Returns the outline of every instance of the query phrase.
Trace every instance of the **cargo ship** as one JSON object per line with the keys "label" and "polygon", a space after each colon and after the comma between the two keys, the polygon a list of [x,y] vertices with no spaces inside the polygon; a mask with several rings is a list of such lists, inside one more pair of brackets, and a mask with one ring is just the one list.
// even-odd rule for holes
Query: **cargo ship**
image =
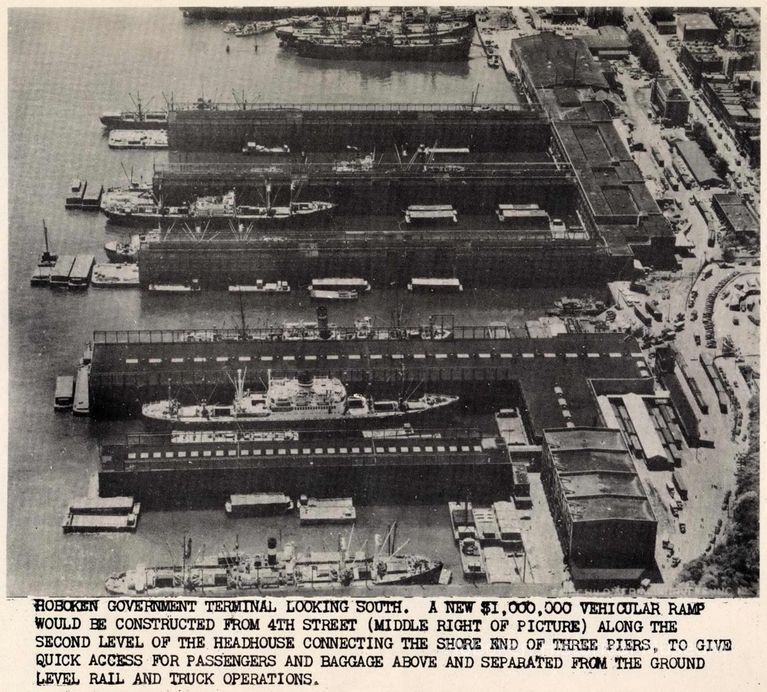
{"label": "cargo ship", "polygon": [[273,206],[267,193],[266,205],[237,205],[234,190],[224,195],[198,197],[191,205],[165,206],[154,201],[144,200],[140,202],[118,199],[111,203],[101,205],[101,209],[111,223],[129,226],[154,226],[163,221],[177,221],[193,223],[230,223],[228,222],[267,224],[316,220],[332,211],[336,205],[326,201],[292,202],[283,206]]}
{"label": "cargo ship", "polygon": [[245,554],[235,545],[234,550],[210,557],[192,558],[192,539],[183,539],[183,564],[152,567],[140,564],[135,569],[111,575],[105,580],[105,590],[112,595],[170,596],[194,593],[205,595],[259,591],[295,591],[372,586],[397,586],[438,584],[443,572],[443,563],[420,555],[399,553],[403,546],[395,550],[393,540],[396,522],[390,528],[384,540],[376,536],[376,552],[371,556],[359,549],[352,554],[342,537],[339,541],[339,549],[334,551],[309,551],[299,555],[291,543],[278,552],[276,539],[268,538],[266,554]]}
{"label": "cargo ship", "polygon": [[462,38],[471,37],[474,32],[473,11],[444,10],[438,14],[410,7],[400,12],[393,12],[387,9],[373,10],[366,8],[362,14],[343,17],[319,18],[302,22],[292,22],[290,26],[280,26],[275,29],[276,36],[283,46],[293,48],[298,41],[314,37],[330,37],[342,39],[373,39],[387,36],[421,38]]}
{"label": "cargo ship", "polygon": [[139,95],[134,99],[135,111],[111,111],[103,112],[99,120],[107,130],[168,130],[168,112],[176,110],[216,110],[218,106],[212,99],[206,99],[201,96],[195,102],[188,104],[177,104],[171,99],[168,103],[166,109],[154,110],[147,110],[143,107],[141,99]]}
{"label": "cargo ship", "polygon": [[289,44],[300,56],[331,60],[373,60],[384,61],[395,60],[418,61],[467,61],[472,41],[471,33],[461,36],[449,35],[441,36],[437,34],[411,35],[397,34],[381,30],[372,35],[363,35],[344,34],[333,36],[303,32],[295,32]]}
{"label": "cargo ship", "polygon": [[177,428],[189,426],[206,427],[249,425],[260,427],[298,425],[304,428],[315,426],[323,427],[335,422],[369,424],[373,422],[429,412],[446,407],[458,401],[458,396],[425,394],[418,398],[377,401],[360,394],[347,395],[346,388],[338,378],[315,377],[305,374],[297,378],[272,378],[269,372],[266,392],[252,392],[244,388],[246,371],[238,370],[236,380],[231,380],[236,390],[232,403],[227,405],[209,404],[203,400],[199,405],[183,406],[169,394],[168,399],[144,404],[141,411],[147,424],[153,427]]}

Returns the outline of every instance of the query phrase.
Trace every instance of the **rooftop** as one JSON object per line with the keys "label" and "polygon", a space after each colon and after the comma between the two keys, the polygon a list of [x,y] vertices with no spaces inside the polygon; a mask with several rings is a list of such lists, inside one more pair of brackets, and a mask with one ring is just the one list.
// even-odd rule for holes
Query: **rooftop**
{"label": "rooftop", "polygon": [[718,27],[707,13],[691,13],[687,14],[680,14],[678,17],[678,23],[686,29],[701,30],[708,30],[717,31]]}
{"label": "rooftop", "polygon": [[553,464],[562,486],[573,521],[598,521],[606,519],[619,519],[645,521],[655,521],[654,515],[630,454],[619,430],[588,428],[545,430],[544,438],[551,453]]}
{"label": "rooftop", "polygon": [[588,86],[597,89],[608,89],[609,86],[597,63],[593,58],[586,43],[580,38],[565,39],[550,32],[545,32],[512,40],[512,47],[522,64],[520,66],[532,84],[537,87],[572,86]]}
{"label": "rooftop", "polygon": [[583,38],[586,44],[590,49],[597,50],[612,50],[621,51],[629,49],[630,44],[626,30],[616,26],[606,25],[598,28],[595,32],[591,33],[585,34]]}
{"label": "rooftop", "polygon": [[717,194],[713,196],[713,202],[718,205],[721,211],[725,216],[728,222],[736,233],[749,233],[754,234],[758,233],[759,227],[759,221],[743,203],[743,201],[735,194]]}
{"label": "rooftop", "polygon": [[721,184],[722,182],[720,178],[712,167],[708,159],[696,142],[680,140],[675,142],[674,145],[695,179],[701,184]]}
{"label": "rooftop", "polygon": [[672,99],[680,101],[687,101],[689,100],[672,77],[658,77],[656,80],[657,87],[662,93],[666,99]]}

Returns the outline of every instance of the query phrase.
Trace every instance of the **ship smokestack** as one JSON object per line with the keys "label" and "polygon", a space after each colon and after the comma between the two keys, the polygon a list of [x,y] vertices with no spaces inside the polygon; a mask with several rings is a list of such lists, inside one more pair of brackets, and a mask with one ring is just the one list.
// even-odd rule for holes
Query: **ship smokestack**
{"label": "ship smokestack", "polygon": [[269,537],[267,544],[268,548],[267,555],[267,564],[270,566],[276,566],[277,560],[276,552],[277,540],[273,537]]}
{"label": "ship smokestack", "polygon": [[320,339],[326,340],[330,338],[331,334],[328,324],[328,314],[327,307],[323,306],[317,306],[317,320]]}

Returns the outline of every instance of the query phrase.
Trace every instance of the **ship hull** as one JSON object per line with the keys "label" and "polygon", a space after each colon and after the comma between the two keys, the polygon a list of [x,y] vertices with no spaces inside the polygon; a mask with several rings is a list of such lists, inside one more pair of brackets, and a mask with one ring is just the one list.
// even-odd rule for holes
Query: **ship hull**
{"label": "ship hull", "polygon": [[163,130],[168,128],[168,120],[150,121],[129,120],[116,116],[101,116],[100,120],[103,126],[109,130],[118,130],[122,129],[137,130]]}
{"label": "ship hull", "polygon": [[438,584],[443,567],[443,563],[436,562],[427,569],[413,574],[402,575],[398,575],[389,580],[385,576],[382,578],[375,578],[371,581],[377,586],[398,586],[421,585],[431,585]]}
{"label": "ship hull", "polygon": [[419,44],[396,46],[384,44],[347,45],[339,44],[327,44],[304,40],[296,40],[291,44],[300,56],[331,60],[428,61],[460,61],[467,60],[471,43],[471,36],[459,42]]}
{"label": "ship hull", "polygon": [[306,590],[346,590],[362,587],[378,587],[424,585],[438,584],[443,567],[442,562],[435,562],[427,569],[411,574],[396,575],[391,578],[360,578],[343,581],[339,579],[301,580],[297,581],[264,569],[262,578],[252,578],[246,582],[236,580],[236,572],[224,582],[224,575],[227,569],[220,566],[196,566],[189,569],[189,576],[195,576],[194,580],[187,578],[185,587],[181,582],[182,568],[176,568],[174,584],[165,586],[147,586],[138,592],[128,584],[135,579],[128,579],[129,572],[111,576],[105,582],[105,589],[108,594],[114,596],[160,596],[227,595],[234,596],[256,591],[300,592]]}
{"label": "ship hull", "polygon": [[112,263],[136,263],[137,259],[137,254],[134,252],[122,252],[118,250],[115,250],[105,246],[104,250],[108,260]]}
{"label": "ship hull", "polygon": [[279,227],[288,225],[292,226],[310,222],[319,223],[328,218],[332,212],[332,208],[322,209],[309,213],[296,213],[288,215],[270,216],[197,216],[176,214],[142,213],[133,213],[129,214],[111,209],[102,207],[102,211],[110,224],[136,228],[155,228],[160,224],[176,222],[197,225],[228,228],[231,223],[253,224],[258,226]]}
{"label": "ship hull", "polygon": [[338,431],[349,430],[373,429],[390,425],[394,422],[406,422],[411,418],[415,418],[421,423],[426,419],[446,409],[455,401],[420,411],[404,412],[365,416],[292,420],[268,418],[223,416],[219,418],[190,417],[181,419],[157,418],[144,415],[145,427],[151,430],[164,431],[175,430],[212,429],[216,430],[237,428],[267,430],[281,430],[294,429],[306,431],[334,430]]}

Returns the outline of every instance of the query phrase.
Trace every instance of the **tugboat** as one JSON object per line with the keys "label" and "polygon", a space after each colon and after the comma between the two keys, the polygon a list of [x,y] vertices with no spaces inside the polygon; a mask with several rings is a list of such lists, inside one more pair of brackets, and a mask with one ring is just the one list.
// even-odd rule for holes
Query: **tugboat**
{"label": "tugboat", "polygon": [[268,185],[266,204],[262,206],[246,205],[237,205],[234,190],[222,196],[200,196],[191,205],[165,206],[155,202],[144,201],[139,203],[118,201],[108,204],[102,203],[101,209],[111,223],[130,226],[140,226],[155,225],[162,221],[170,221],[218,223],[227,223],[231,222],[265,224],[293,222],[305,220],[315,221],[335,208],[335,204],[322,201],[297,202],[293,201],[284,206],[272,206],[269,195]]}
{"label": "tugboat", "polygon": [[142,241],[146,240],[147,235],[141,234],[133,234],[128,242],[120,241],[108,241],[104,246],[105,253],[109,261],[115,263],[136,263],[138,252]]}
{"label": "tugboat", "polygon": [[266,392],[252,392],[244,388],[246,371],[238,370],[236,380],[230,379],[235,388],[233,403],[227,405],[209,404],[203,400],[199,405],[184,406],[171,396],[169,386],[168,399],[144,404],[142,408],[143,417],[151,425],[176,428],[187,426],[212,427],[220,426],[249,425],[260,427],[292,425],[299,423],[305,427],[317,426],[322,427],[334,422],[358,422],[367,424],[374,421],[427,413],[458,402],[458,396],[425,394],[418,398],[376,401],[361,394],[347,395],[346,388],[338,378],[313,377],[305,373],[298,378],[272,378],[269,371]]}

